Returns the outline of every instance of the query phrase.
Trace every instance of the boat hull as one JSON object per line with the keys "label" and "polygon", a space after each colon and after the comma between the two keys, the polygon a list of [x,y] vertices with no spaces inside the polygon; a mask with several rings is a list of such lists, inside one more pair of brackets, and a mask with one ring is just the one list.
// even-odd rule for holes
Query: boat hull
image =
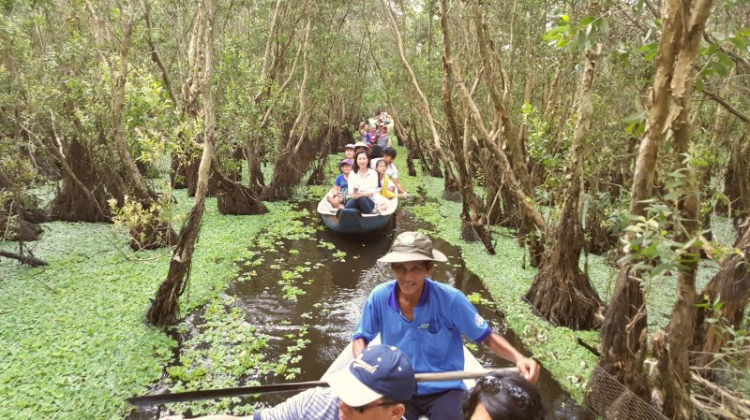
{"label": "boat hull", "polygon": [[326,198],[332,194],[332,190],[319,202],[317,210],[326,226],[335,232],[349,234],[355,234],[373,232],[380,230],[387,226],[393,217],[398,207],[398,198],[389,199],[387,208],[379,213],[363,215],[359,210],[346,208],[339,210],[332,207]]}
{"label": "boat hull", "polygon": [[321,214],[321,218],[326,226],[333,231],[341,233],[364,233],[377,231],[385,227],[391,219],[393,214],[377,216],[363,217],[359,211],[354,209],[343,209],[337,215]]}

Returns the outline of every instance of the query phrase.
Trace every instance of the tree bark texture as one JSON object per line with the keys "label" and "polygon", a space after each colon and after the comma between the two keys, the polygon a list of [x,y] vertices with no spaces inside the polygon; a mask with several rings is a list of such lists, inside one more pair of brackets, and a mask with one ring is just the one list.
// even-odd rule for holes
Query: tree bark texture
{"label": "tree bark texture", "polygon": [[[646,352],[645,341],[647,318],[644,295],[639,283],[640,273],[631,272],[631,264],[623,263],[620,268],[611,302],[606,311],[601,331],[601,357],[599,366],[612,375],[637,395],[645,399],[648,395],[647,386],[648,381],[643,371],[642,362]],[[643,201],[651,198],[658,152],[665,135],[665,128],[668,116],[671,97],[671,85],[676,57],[681,48],[684,29],[680,2],[676,0],[665,1],[664,21],[656,59],[656,72],[653,86],[649,94],[647,114],[647,125],[637,158],[632,184],[630,214],[638,216],[646,216],[646,205]]]}
{"label": "tree bark texture", "polygon": [[[727,259],[723,261],[718,272],[711,280],[705,288],[696,298],[695,305],[704,304],[706,299],[712,304],[719,300],[723,305],[717,314],[704,307],[698,307],[696,317],[695,330],[692,341],[691,348],[693,355],[692,364],[702,367],[708,366],[713,362],[716,355],[731,337],[724,328],[740,329],[750,296],[750,217],[744,223],[744,234],[740,240],[735,246],[738,252],[731,254]],[[706,370],[704,376],[712,377],[713,370]],[[709,318],[718,319],[718,322],[708,322]]]}
{"label": "tree bark texture", "polygon": [[[669,323],[664,332],[664,336],[655,338],[655,353],[659,362],[658,371],[665,398],[664,405],[664,413],[670,418],[678,420],[686,420],[694,418],[695,414],[693,405],[690,399],[690,369],[687,351],[692,341],[696,315],[696,300],[695,279],[699,258],[699,246],[694,243],[684,251],[678,276],[678,296]],[[674,135],[674,149],[678,161],[684,161],[684,155],[689,152],[691,137],[691,124],[689,116],[690,104],[696,72],[694,68],[699,46],[712,5],[713,0],[697,0],[691,9],[687,7],[689,2],[678,2],[682,6],[679,15],[689,25],[683,33],[683,40],[674,68],[674,74],[671,84],[673,103],[670,127]],[[679,218],[676,227],[676,238],[679,242],[686,243],[698,239],[700,232],[700,188],[695,168],[683,162],[683,169],[687,172],[678,205]]]}
{"label": "tree bark texture", "polygon": [[148,322],[153,325],[164,326],[173,324],[177,321],[179,312],[179,299],[189,279],[193,253],[199,233],[202,218],[205,208],[209,176],[216,144],[215,127],[215,120],[211,90],[213,59],[214,28],[217,0],[208,0],[208,5],[205,0],[200,0],[198,4],[198,16],[204,16],[200,11],[206,9],[205,23],[200,20],[196,21],[196,26],[206,26],[205,45],[205,63],[200,83],[203,97],[205,132],[202,157],[198,173],[198,183],[196,191],[195,202],[180,232],[178,240],[170,261],[170,266],[167,277],[158,290],[154,300],[146,315]]}

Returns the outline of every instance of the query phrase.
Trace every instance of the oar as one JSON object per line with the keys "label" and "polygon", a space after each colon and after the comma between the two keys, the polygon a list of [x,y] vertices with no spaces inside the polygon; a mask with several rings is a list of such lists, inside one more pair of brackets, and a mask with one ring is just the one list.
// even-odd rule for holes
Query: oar
{"label": "oar", "polygon": [[[257,394],[307,389],[317,387],[328,387],[327,382],[317,381],[241,387],[220,389],[193,391],[132,397],[127,399],[132,405],[141,406],[211,399],[235,397]],[[416,382],[433,382],[453,380],[475,379],[487,375],[505,375],[519,372],[516,368],[497,368],[466,371],[457,371],[434,373],[419,373],[415,375]]]}

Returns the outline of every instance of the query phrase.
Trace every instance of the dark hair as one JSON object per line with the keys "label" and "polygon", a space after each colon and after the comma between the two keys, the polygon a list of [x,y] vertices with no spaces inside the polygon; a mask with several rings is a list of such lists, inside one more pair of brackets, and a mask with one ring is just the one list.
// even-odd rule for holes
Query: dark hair
{"label": "dark hair", "polygon": [[397,155],[397,151],[393,148],[392,147],[388,147],[384,149],[384,155],[386,155],[391,157],[394,159],[395,159]]}
{"label": "dark hair", "polygon": [[378,188],[382,188],[382,184],[384,177],[385,179],[385,174],[381,174],[381,173],[377,171],[377,167],[382,161],[385,166],[387,167],[387,162],[386,164],[384,160],[381,159],[376,162],[374,170],[377,172],[378,176]]}
{"label": "dark hair", "polygon": [[509,375],[507,376],[486,376],[478,379],[476,384],[469,392],[464,399],[462,409],[464,419],[469,420],[475,412],[477,406],[480,402],[489,414],[492,420],[544,420],[544,410],[539,393],[528,381],[518,375]]}
{"label": "dark hair", "polygon": [[353,170],[355,173],[359,173],[359,165],[357,161],[360,154],[364,154],[367,158],[367,167],[369,168],[371,158],[370,158],[369,154],[365,151],[361,151],[357,153],[356,153],[354,157],[354,161]]}

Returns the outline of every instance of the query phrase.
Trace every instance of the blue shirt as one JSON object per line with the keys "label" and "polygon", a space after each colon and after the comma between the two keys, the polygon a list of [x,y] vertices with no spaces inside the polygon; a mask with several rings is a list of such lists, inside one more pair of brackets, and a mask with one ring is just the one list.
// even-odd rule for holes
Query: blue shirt
{"label": "blue shirt", "polygon": [[335,180],[335,185],[340,187],[340,194],[345,196],[348,191],[348,182],[346,178],[343,173],[337,176]]}
{"label": "blue shirt", "polygon": [[[427,277],[419,303],[413,312],[412,322],[404,317],[398,304],[396,280],[376,286],[368,297],[353,340],[361,338],[369,343],[379,332],[383,344],[396,346],[411,358],[416,373],[430,372],[459,371],[464,369],[462,333],[475,342],[484,341],[491,333],[491,328],[462,292],[450,286],[433,281]],[[417,395],[427,395],[451,389],[465,389],[462,380],[454,381],[426,382],[418,384]]]}

